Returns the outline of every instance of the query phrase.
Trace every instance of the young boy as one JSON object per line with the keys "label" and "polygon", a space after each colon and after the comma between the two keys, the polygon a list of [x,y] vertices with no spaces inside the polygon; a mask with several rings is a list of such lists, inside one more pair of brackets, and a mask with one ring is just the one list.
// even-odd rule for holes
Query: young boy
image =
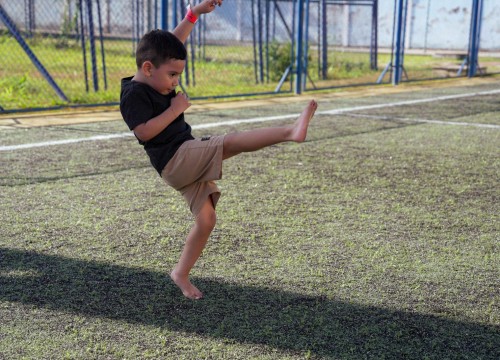
{"label": "young boy", "polygon": [[222,178],[222,161],[240,153],[255,151],[264,147],[287,141],[304,142],[309,123],[318,105],[312,100],[306,107],[292,126],[259,129],[219,136],[196,139],[191,135],[191,129],[184,119],[184,112],[190,105],[188,97],[183,93],[175,91],[186,62],[187,53],[183,44],[189,35],[199,15],[212,12],[216,5],[221,6],[223,0],[205,0],[189,10],[185,18],[171,33],[161,30],[155,30],[148,33],[141,39],[136,52],[137,73],[132,77],[122,79],[120,110],[125,121],[149,156],[152,164],[167,184],[179,191],[187,201],[196,221],[187,237],[185,245],[178,262],[170,275],[173,281],[187,298],[200,299],[204,295],[189,281],[189,273],[202,252],[216,223],[215,207],[220,196],[220,192],[214,181]]}

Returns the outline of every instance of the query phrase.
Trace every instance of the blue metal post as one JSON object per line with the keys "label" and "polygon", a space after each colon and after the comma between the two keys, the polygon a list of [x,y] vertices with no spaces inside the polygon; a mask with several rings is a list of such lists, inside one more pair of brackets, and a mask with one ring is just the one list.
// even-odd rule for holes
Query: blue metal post
{"label": "blue metal post", "polygon": [[161,0],[161,28],[165,30],[169,29],[168,28],[168,0]]}
{"label": "blue metal post", "polygon": [[259,80],[262,84],[264,81],[264,71],[263,66],[264,68],[263,55],[263,38],[262,33],[263,29],[262,18],[261,0],[257,0],[258,28],[258,51],[260,68],[259,69]]}
{"label": "blue metal post", "polygon": [[405,31],[404,20],[404,10],[407,4],[407,0],[397,0],[397,11],[395,20],[396,24],[395,28],[396,32],[395,37],[396,39],[394,51],[394,68],[392,80],[392,85],[397,85],[401,82],[404,46]]}
{"label": "blue metal post", "polygon": [[303,68],[302,70],[303,54],[302,55],[303,47],[303,27],[304,23],[303,19],[304,15],[303,12],[304,0],[297,0],[296,3],[297,9],[296,14],[297,18],[296,23],[296,68],[295,89],[295,94],[301,94],[303,89],[302,88],[302,76]]}
{"label": "blue metal post", "polygon": [[67,97],[54,80],[49,73],[35,55],[29,46],[24,40],[12,19],[8,15],[0,3],[0,18],[3,22],[7,28],[14,37],[21,47],[25,52],[41,74],[55,91],[60,98],[65,101],[69,101]]}
{"label": "blue metal post", "polygon": [[378,0],[374,0],[372,6],[372,27],[371,31],[370,54],[370,66],[373,71],[378,69],[377,61],[378,55]]}
{"label": "blue metal post", "polygon": [[405,43],[406,35],[407,27],[406,29],[407,24],[408,4],[408,0],[405,0],[405,5],[403,11],[403,17],[402,21],[403,27],[402,33],[401,56],[401,69],[402,73],[400,74],[401,78],[403,73],[405,75],[407,80],[408,80],[408,76],[405,69],[404,65],[405,53]]}
{"label": "blue metal post", "polygon": [[292,31],[290,34],[291,40],[290,57],[291,61],[290,68],[291,73],[290,80],[290,89],[293,89],[293,84],[295,80],[294,77],[294,72],[295,74],[293,67],[296,66],[297,61],[295,57],[296,53],[295,43],[296,27],[297,20],[296,18],[297,8],[296,4],[299,0],[292,0]]}
{"label": "blue metal post", "polygon": [[327,28],[327,13],[326,15],[327,9],[326,0],[320,0],[321,16],[321,37],[322,41],[321,46],[317,47],[322,49],[322,58],[321,79],[327,79],[328,59],[328,51]]}
{"label": "blue metal post", "polygon": [[88,76],[87,65],[86,49],[85,40],[85,29],[84,24],[83,5],[82,0],[79,0],[78,4],[79,8],[80,18],[80,38],[82,51],[83,63],[83,69],[85,82],[86,92],[89,92]]}
{"label": "blue metal post", "polygon": [[266,32],[265,37],[265,41],[266,61],[266,82],[269,83],[269,69],[270,53],[269,49],[270,33],[270,1],[266,0],[265,7],[266,24],[265,29]]}
{"label": "blue metal post", "polygon": [[173,0],[172,9],[172,28],[175,28],[178,24],[177,11],[178,5],[178,0]]}
{"label": "blue metal post", "polygon": [[303,53],[304,61],[303,74],[302,83],[302,87],[303,91],[305,89],[308,70],[308,62],[309,28],[309,17],[310,13],[309,12],[310,2],[309,0],[305,0],[305,8],[306,6],[305,13],[305,25],[304,46]]}
{"label": "blue metal post", "polygon": [[154,5],[153,3],[154,9],[154,27],[152,28],[157,29],[158,29],[158,0],[154,0]]}
{"label": "blue metal post", "polygon": [[92,69],[93,79],[94,91],[98,91],[99,86],[98,85],[97,61],[96,54],[95,39],[94,28],[92,6],[92,0],[87,0],[88,21],[89,31],[90,48],[91,56]]}
{"label": "blue metal post", "polygon": [[33,31],[35,30],[35,17],[34,0],[29,0],[27,1],[25,0],[25,23],[27,34],[28,32],[27,36],[30,37],[33,35]]}
{"label": "blue metal post", "polygon": [[480,40],[482,23],[483,9],[483,0],[479,0],[478,11],[478,15],[477,19],[478,19],[477,31],[476,52],[476,69],[482,76],[482,71],[479,65],[479,58]]}
{"label": "blue metal post", "polygon": [[259,82],[258,75],[257,54],[256,30],[255,19],[255,6],[254,1],[256,0],[251,0],[251,10],[252,30],[253,50],[254,63],[254,67],[255,83],[258,84]]}
{"label": "blue metal post", "polygon": [[[182,79],[185,80],[186,87],[190,85],[190,64],[191,60],[188,55],[186,59],[185,70]],[[178,0],[180,1],[180,5],[181,11],[180,9],[181,20],[185,15],[187,11],[186,6],[187,6],[184,2],[184,0]],[[191,42],[193,37],[189,35],[189,37],[184,44],[186,47],[186,51],[187,49],[187,44],[189,40]]]}
{"label": "blue metal post", "polygon": [[480,33],[482,12],[483,4],[482,0],[472,0],[472,8],[471,21],[470,34],[468,56],[468,74],[467,72],[468,77],[472,77],[476,75],[478,62],[478,57],[480,37]]}
{"label": "blue metal post", "polygon": [[100,0],[97,0],[96,3],[97,4],[98,16],[99,33],[100,39],[101,53],[102,65],[103,69],[104,87],[107,91],[108,86],[107,79],[107,74],[105,58],[104,42],[103,35],[103,30],[101,14]]}

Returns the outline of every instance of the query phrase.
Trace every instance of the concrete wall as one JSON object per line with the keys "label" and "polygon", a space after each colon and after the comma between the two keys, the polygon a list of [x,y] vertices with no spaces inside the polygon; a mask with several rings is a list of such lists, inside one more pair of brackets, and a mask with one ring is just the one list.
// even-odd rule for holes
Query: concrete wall
{"label": "concrete wall", "polygon": [[[425,49],[437,49],[466,50],[468,46],[472,0],[408,0],[408,12],[406,28],[407,29],[405,42],[406,48]],[[484,0],[481,36],[481,50],[500,50],[500,1],[494,0]],[[383,47],[390,47],[392,42],[392,36],[394,9],[394,0],[379,0],[379,45]],[[366,27],[367,23],[366,14],[360,7],[350,6],[349,45],[354,46],[361,46],[367,44]],[[363,31],[358,31],[359,27]]]}

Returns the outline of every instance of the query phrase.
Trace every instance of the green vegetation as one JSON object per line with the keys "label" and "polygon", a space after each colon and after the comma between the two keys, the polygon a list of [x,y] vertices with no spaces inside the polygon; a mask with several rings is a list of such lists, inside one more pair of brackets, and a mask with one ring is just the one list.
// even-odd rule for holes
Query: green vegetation
{"label": "green vegetation", "polygon": [[[500,334],[499,271],[500,266],[499,229],[498,147],[500,135],[499,129],[431,124],[408,121],[426,119],[456,122],[500,124],[500,105],[495,95],[355,112],[349,115],[316,115],[306,143],[280,145],[225,161],[217,227],[193,273],[194,283],[204,290],[207,298],[196,302],[185,300],[167,276],[177,260],[192,220],[180,196],[163,184],[134,138],[129,138],[2,152],[0,186],[0,355],[7,359],[320,359],[499,359]],[[0,131],[1,144],[18,144],[123,132],[127,129],[118,116],[113,122]],[[321,101],[318,111],[493,89],[496,84],[471,88],[429,89],[421,92]],[[189,122],[193,125],[230,119],[296,113],[305,105],[296,99],[286,104],[188,114]],[[212,134],[222,134],[235,129],[227,126],[209,129]],[[237,125],[239,131],[263,124]]]}
{"label": "green vegetation", "polygon": [[[135,72],[134,47],[132,40],[105,40],[106,71],[108,86],[105,90],[100,45],[97,41],[97,56],[96,60],[99,92],[94,91],[89,45],[87,44],[87,80],[89,91],[86,91],[83,57],[79,39],[69,35],[75,25],[74,19],[64,18],[61,31],[64,36],[56,37],[35,35],[27,40],[34,53],[41,61],[70,100],[70,104],[90,104],[115,102],[119,101],[120,79]],[[261,93],[274,91],[279,80],[290,63],[290,44],[271,43],[269,49],[269,82],[256,81],[253,49],[250,45],[232,46],[220,46],[208,45],[203,48],[195,47],[193,51],[196,60],[194,72],[191,63],[185,73],[183,83],[191,98],[228,95]],[[45,107],[64,104],[55,93],[12,37],[2,33],[0,37],[0,50],[2,54],[0,70],[0,105],[6,109]],[[388,54],[379,54],[378,60],[379,70],[371,70],[368,53],[331,50],[328,55],[327,79],[320,79],[318,72],[318,55],[316,49],[311,47],[309,51],[307,89],[331,87],[343,85],[375,82],[390,58]],[[407,55],[405,59],[405,68],[410,79],[456,76],[456,72],[436,71],[435,68],[450,63],[447,59],[436,58],[429,55],[421,56]],[[486,64],[488,73],[499,72],[500,62],[494,58],[482,58],[480,62]],[[264,55],[264,71],[266,71],[267,59]],[[286,84],[281,90],[286,91],[291,90]],[[389,82],[389,74],[385,80]],[[192,48],[188,47],[189,54]]]}
{"label": "green vegetation", "polygon": [[283,44],[276,42],[271,43],[269,48],[270,68],[270,76],[271,80],[275,82],[279,81],[285,72],[288,67],[292,64],[292,56],[291,43],[287,43]]}

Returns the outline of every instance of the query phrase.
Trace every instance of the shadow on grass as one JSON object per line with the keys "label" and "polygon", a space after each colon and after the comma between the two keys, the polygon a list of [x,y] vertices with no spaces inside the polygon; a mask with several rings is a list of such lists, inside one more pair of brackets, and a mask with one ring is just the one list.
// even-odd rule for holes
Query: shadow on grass
{"label": "shadow on grass", "polygon": [[[152,165],[143,165],[141,166],[127,166],[103,170],[98,171],[82,172],[84,173],[79,172],[69,175],[59,176],[29,176],[23,177],[18,174],[14,174],[9,176],[0,176],[0,186],[13,187],[37,184],[48,183],[63,180],[67,180],[83,178],[103,175],[112,174],[117,174],[126,171],[144,169],[150,169]],[[78,171],[82,170],[80,167]]]}
{"label": "shadow on grass", "polygon": [[497,359],[499,355],[500,332],[497,327],[454,321],[429,315],[398,311],[343,302],[320,297],[303,296],[299,294],[200,278],[194,279],[208,296],[199,302],[183,299],[179,291],[166,279],[166,274],[90,261],[85,261],[19,250],[0,248],[0,300],[83,315],[123,320],[129,322],[156,326],[218,338],[229,338],[238,342],[259,344],[291,351],[309,351],[314,355],[352,359],[373,358]]}

